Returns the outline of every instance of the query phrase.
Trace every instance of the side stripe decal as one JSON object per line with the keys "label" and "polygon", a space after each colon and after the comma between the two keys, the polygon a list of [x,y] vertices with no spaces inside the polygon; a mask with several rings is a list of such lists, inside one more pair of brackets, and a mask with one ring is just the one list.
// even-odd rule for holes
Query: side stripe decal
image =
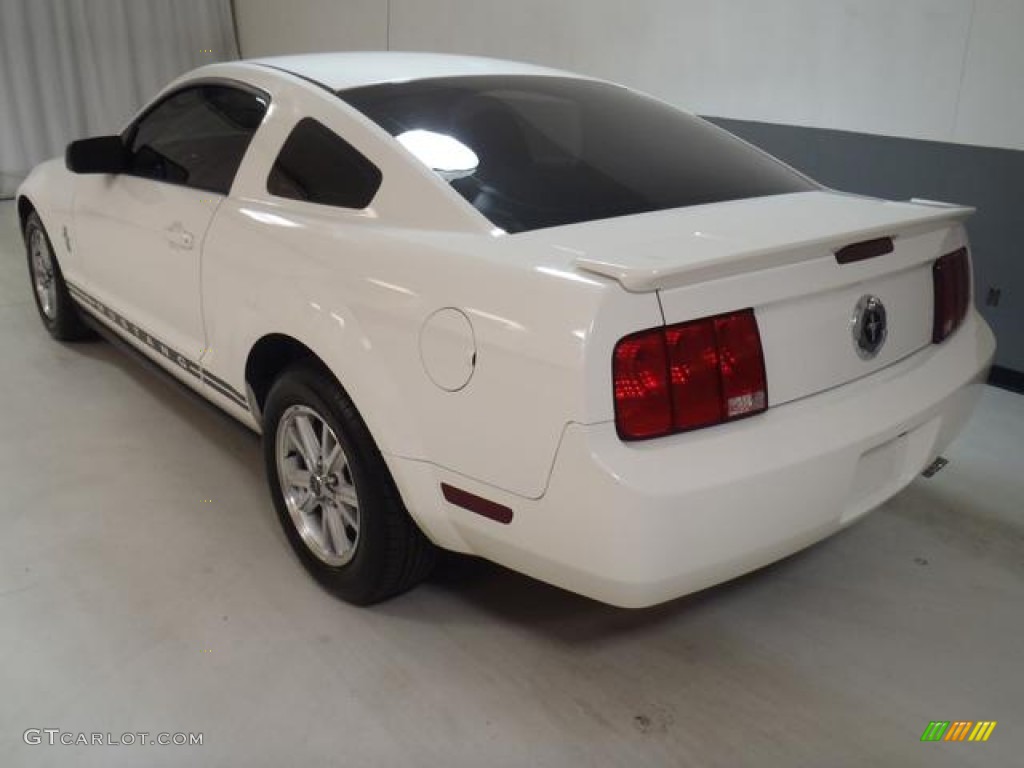
{"label": "side stripe decal", "polygon": [[223,380],[205,370],[198,364],[101,302],[74,284],[66,282],[72,298],[92,314],[103,317],[126,335],[130,335],[201,382],[244,408],[248,408],[247,398]]}
{"label": "side stripe decal", "polygon": [[239,392],[224,380],[216,376],[206,369],[202,369],[202,377],[204,382],[216,389],[222,390],[226,396],[239,402],[243,407],[248,408],[248,400],[245,395]]}
{"label": "side stripe decal", "polygon": [[202,376],[203,383],[222,395],[230,399],[247,408],[248,404],[245,400],[238,397],[235,393],[219,383],[212,377],[208,373],[204,372]]}

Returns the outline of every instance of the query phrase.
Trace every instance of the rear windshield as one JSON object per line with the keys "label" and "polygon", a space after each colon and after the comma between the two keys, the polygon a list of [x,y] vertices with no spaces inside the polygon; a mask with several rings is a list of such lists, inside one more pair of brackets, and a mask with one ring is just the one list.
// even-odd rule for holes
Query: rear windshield
{"label": "rear windshield", "polygon": [[813,189],[813,184],[769,156],[700,119],[617,85],[569,78],[538,76],[471,76],[377,85],[342,91],[339,96],[388,131],[426,165],[443,177],[472,205],[498,227],[511,233],[645,212]]}

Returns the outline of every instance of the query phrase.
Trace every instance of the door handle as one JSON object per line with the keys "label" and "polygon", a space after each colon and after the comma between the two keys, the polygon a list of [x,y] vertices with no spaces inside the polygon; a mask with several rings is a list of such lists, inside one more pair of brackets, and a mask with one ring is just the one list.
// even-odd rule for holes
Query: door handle
{"label": "door handle", "polygon": [[188,250],[193,248],[194,242],[194,235],[185,229],[184,225],[179,221],[164,230],[165,237],[172,248]]}

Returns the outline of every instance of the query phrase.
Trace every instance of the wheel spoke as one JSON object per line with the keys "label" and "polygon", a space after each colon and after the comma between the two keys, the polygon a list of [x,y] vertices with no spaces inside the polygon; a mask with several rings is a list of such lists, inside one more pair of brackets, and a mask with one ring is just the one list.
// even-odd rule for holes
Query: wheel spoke
{"label": "wheel spoke", "polygon": [[324,467],[325,474],[333,474],[340,477],[347,466],[347,461],[341,449],[340,445],[336,445],[325,462]]}
{"label": "wheel spoke", "polygon": [[330,451],[334,441],[333,434],[327,425],[322,423],[321,438],[319,442],[319,447],[318,458],[322,463],[326,458]]}
{"label": "wheel spoke", "polygon": [[322,447],[322,452],[323,470],[325,474],[331,473],[337,460],[342,454],[340,443],[330,428],[325,423],[325,432]]}
{"label": "wheel spoke", "polygon": [[333,541],[333,551],[341,555],[349,546],[349,539],[342,523],[341,515],[338,508],[331,504],[325,504],[323,508],[324,531],[325,545],[330,541]]}
{"label": "wheel spoke", "polygon": [[309,516],[312,514],[316,504],[316,497],[311,494],[307,494],[301,502],[297,504],[298,510],[304,518]]}
{"label": "wheel spoke", "polygon": [[308,470],[312,469],[316,464],[320,456],[320,442],[317,437],[309,416],[302,414],[295,417],[294,425],[303,448],[303,455],[306,460]]}
{"label": "wheel spoke", "polygon": [[320,521],[321,543],[324,551],[328,553],[337,552],[336,540],[334,535],[334,531],[329,520],[330,514],[330,509],[327,505],[321,504],[320,509]]}
{"label": "wheel spoke", "polygon": [[294,421],[289,425],[287,435],[290,442],[297,452],[306,468],[310,469],[315,466],[315,455],[311,455],[299,429],[297,421]]}
{"label": "wheel spoke", "polygon": [[347,484],[340,484],[334,491],[333,495],[341,504],[354,509],[358,509],[358,497],[354,486]]}
{"label": "wheel spoke", "polygon": [[358,532],[358,518],[357,507],[344,504],[336,500],[332,500],[332,505],[336,510],[344,524],[348,528]]}
{"label": "wheel spoke", "polygon": [[300,438],[295,427],[294,423],[289,423],[285,429],[285,436],[287,444],[294,449],[304,465],[308,466],[309,462],[305,454],[305,450]]}
{"label": "wheel spoke", "polygon": [[296,467],[286,470],[286,481],[289,487],[293,488],[297,488],[304,491],[309,492],[310,488],[311,473],[304,469]]}

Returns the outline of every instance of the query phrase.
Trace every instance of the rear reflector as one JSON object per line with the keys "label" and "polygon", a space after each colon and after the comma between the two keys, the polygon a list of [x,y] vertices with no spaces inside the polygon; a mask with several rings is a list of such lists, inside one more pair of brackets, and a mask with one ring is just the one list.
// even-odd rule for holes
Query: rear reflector
{"label": "rear reflector", "polygon": [[713,425],[762,412],[767,408],[767,390],[762,348],[753,310],[746,310],[641,332],[624,338],[616,346],[613,358],[613,374],[616,423],[619,436],[625,440],[646,439]]}
{"label": "rear reflector", "polygon": [[500,504],[478,496],[462,489],[453,486],[442,482],[441,487],[444,498],[451,504],[458,506],[495,521],[506,525],[511,523],[514,515],[512,509]]}
{"label": "rear reflector", "polygon": [[963,321],[970,303],[970,268],[967,248],[961,248],[936,260],[933,267],[934,307],[933,334],[933,343],[941,343],[955,331]]}

